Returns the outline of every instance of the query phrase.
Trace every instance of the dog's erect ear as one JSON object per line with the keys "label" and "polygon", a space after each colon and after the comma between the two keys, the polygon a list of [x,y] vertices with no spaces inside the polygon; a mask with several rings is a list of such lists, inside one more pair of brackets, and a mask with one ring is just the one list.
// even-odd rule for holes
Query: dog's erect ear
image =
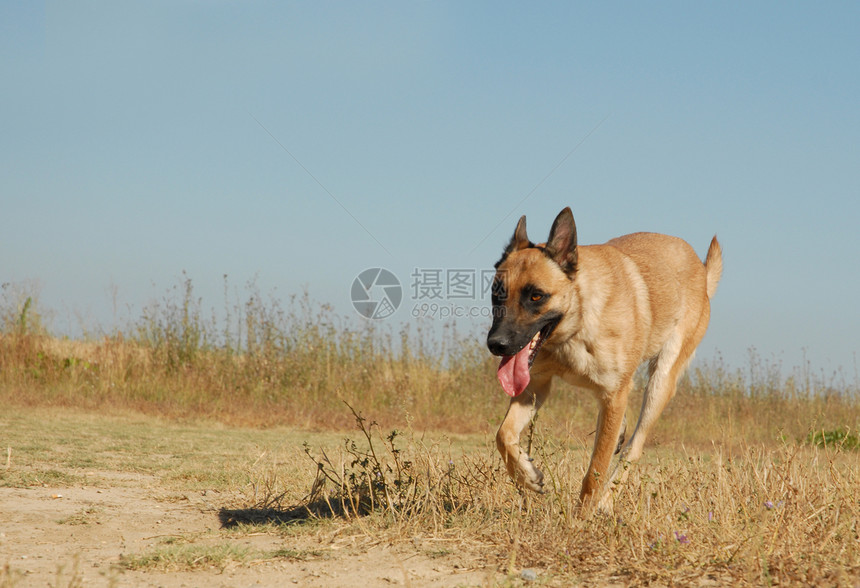
{"label": "dog's erect ear", "polygon": [[551,228],[546,247],[547,254],[568,274],[573,274],[576,270],[578,261],[576,228],[573,215],[569,207],[565,207],[556,218]]}
{"label": "dog's erect ear", "polygon": [[528,238],[526,230],[526,217],[524,214],[519,220],[513,236],[505,250],[505,255],[512,253],[512,252],[527,248],[533,245]]}

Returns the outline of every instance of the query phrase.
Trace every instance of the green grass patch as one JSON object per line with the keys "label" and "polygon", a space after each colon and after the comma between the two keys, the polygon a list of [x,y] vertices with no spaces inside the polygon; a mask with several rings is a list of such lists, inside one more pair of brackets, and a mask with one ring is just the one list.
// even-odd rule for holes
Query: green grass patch
{"label": "green grass patch", "polygon": [[844,427],[832,430],[823,430],[811,431],[807,436],[805,440],[807,444],[823,448],[827,447],[835,449],[848,450],[855,450],[860,448],[860,438],[857,434],[852,432],[847,427]]}
{"label": "green grass patch", "polygon": [[47,487],[68,487],[82,485],[86,480],[85,476],[56,469],[47,464],[42,464],[42,467],[37,467],[33,469],[0,469],[0,487],[17,487],[21,488],[42,486]]}
{"label": "green grass patch", "polygon": [[134,555],[123,555],[120,559],[120,565],[126,569],[135,570],[184,571],[206,569],[212,567],[222,569],[229,563],[240,563],[260,558],[260,553],[246,546],[226,542],[213,545],[177,544],[171,543],[157,547],[145,553]]}
{"label": "green grass patch", "polygon": [[286,548],[270,550],[260,550],[228,541],[223,541],[216,544],[205,545],[172,541],[166,541],[161,545],[141,554],[123,555],[120,560],[121,567],[130,570],[140,571],[153,570],[174,572],[179,571],[190,571],[214,568],[223,570],[227,565],[275,560],[304,561],[324,557],[324,553],[317,550],[301,550]]}

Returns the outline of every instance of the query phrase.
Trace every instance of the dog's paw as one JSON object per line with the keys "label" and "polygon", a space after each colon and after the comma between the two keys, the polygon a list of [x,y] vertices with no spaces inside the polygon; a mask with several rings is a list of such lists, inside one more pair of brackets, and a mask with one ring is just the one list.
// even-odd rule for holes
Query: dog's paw
{"label": "dog's paw", "polygon": [[519,485],[525,488],[541,494],[545,493],[544,482],[544,473],[533,465],[533,458],[526,456],[522,456],[518,461],[518,470],[514,479],[516,480]]}
{"label": "dog's paw", "polygon": [[596,511],[603,515],[612,515],[614,512],[614,498],[613,492],[609,489],[605,489],[596,504]]}

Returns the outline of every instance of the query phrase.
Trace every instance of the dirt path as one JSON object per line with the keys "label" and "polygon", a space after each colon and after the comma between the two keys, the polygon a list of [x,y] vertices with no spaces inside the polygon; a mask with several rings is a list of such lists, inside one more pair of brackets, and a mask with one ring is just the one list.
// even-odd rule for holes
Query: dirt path
{"label": "dirt path", "polygon": [[[218,512],[230,499],[221,494],[199,492],[166,494],[152,477],[98,471],[96,485],[67,488],[0,488],[0,586],[160,586],[166,588],[188,586],[379,586],[457,586],[486,585],[491,578],[502,578],[486,562],[416,537],[398,545],[371,543],[366,537],[310,534],[238,533],[221,528]],[[131,570],[119,565],[121,556],[152,554],[173,540],[193,537],[195,545],[229,544],[253,552],[282,551],[286,556],[213,565],[191,571]]]}

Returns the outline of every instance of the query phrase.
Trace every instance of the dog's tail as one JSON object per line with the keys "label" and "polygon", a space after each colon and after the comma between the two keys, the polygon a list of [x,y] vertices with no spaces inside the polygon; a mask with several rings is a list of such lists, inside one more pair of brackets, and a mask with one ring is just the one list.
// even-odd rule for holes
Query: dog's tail
{"label": "dog's tail", "polygon": [[711,242],[704,262],[706,273],[707,294],[709,299],[714,297],[722,272],[722,256],[721,247],[715,235]]}

